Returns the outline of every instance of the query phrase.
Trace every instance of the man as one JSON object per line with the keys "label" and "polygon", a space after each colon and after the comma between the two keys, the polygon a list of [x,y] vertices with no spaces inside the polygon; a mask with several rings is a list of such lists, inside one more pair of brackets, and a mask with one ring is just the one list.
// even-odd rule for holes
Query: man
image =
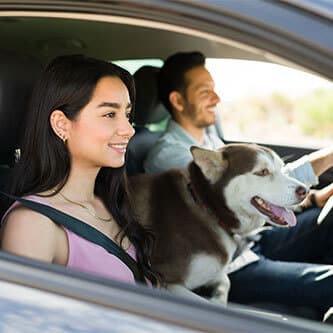
{"label": "man", "polygon": [[[252,249],[245,252],[230,265],[229,274],[231,282],[230,301],[241,303],[272,302],[293,306],[306,306],[317,310],[323,315],[333,303],[333,253],[333,217],[329,216],[321,226],[316,223],[320,211],[319,207],[312,207],[299,214],[297,226],[293,228],[277,228],[266,230],[260,233],[260,238]],[[216,120],[216,107],[220,100],[214,89],[214,81],[205,66],[205,57],[198,51],[188,53],[177,53],[167,59],[159,74],[159,90],[161,100],[170,113],[171,117],[167,129],[148,154],[144,164],[146,172],[155,173],[174,167],[186,168],[192,158],[189,149],[192,144],[214,149],[224,144],[213,128]],[[285,166],[284,171],[308,185],[318,184],[318,176],[333,165],[333,148],[327,148],[313,153]],[[306,199],[304,205],[322,207],[333,192],[333,185],[318,191],[314,192]]]}
{"label": "man", "polygon": [[[145,171],[149,173],[154,173],[174,167],[186,168],[192,158],[189,147],[196,144],[205,147],[214,149],[224,145],[215,130],[214,125],[216,121],[216,107],[220,100],[219,96],[214,92],[214,82],[210,74],[204,67],[205,59],[202,54],[196,53],[190,54],[190,62],[187,54],[181,54],[169,58],[159,74],[159,85],[160,97],[163,103],[171,115],[167,130],[163,136],[157,141],[144,162]],[[178,75],[181,72],[186,75]]]}

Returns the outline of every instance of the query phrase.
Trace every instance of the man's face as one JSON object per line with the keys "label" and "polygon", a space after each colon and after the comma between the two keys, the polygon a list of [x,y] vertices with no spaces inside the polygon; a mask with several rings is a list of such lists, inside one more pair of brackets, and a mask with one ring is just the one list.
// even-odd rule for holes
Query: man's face
{"label": "man's face", "polygon": [[199,66],[190,70],[184,75],[187,82],[187,87],[183,96],[184,102],[183,117],[192,123],[196,127],[205,128],[215,123],[216,119],[216,107],[220,100],[214,89],[215,88],[215,84],[208,70],[203,66]]}

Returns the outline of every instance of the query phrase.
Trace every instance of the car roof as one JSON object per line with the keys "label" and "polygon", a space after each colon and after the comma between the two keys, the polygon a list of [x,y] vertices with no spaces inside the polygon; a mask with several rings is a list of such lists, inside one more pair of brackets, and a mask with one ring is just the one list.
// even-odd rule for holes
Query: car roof
{"label": "car roof", "polygon": [[333,41],[331,37],[332,21],[326,18],[310,15],[308,11],[283,1],[266,1],[262,0],[242,1],[237,0],[201,1],[128,1],[124,2],[102,1],[41,1],[8,1],[0,4],[0,37],[2,41],[2,48],[28,53],[45,62],[59,54],[82,53],[101,58],[111,60],[138,58],[164,58],[178,50],[187,51],[195,49],[202,51],[209,57],[247,59],[280,62],[295,66],[300,66],[332,78],[333,74]]}
{"label": "car roof", "polygon": [[308,12],[313,14],[314,13],[330,19],[333,19],[333,2],[330,0],[281,0],[288,4],[292,6],[298,7],[308,11]]}

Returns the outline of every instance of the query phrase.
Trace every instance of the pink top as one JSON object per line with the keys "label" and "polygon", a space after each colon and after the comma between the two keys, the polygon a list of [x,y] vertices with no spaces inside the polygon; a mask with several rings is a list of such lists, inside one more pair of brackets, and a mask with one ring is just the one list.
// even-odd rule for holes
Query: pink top
{"label": "pink top", "polygon": [[[102,247],[81,237],[64,227],[64,229],[67,235],[69,252],[66,267],[81,271],[124,282],[135,284],[135,280],[132,272],[122,261],[112,254],[111,254]],[[47,199],[36,196],[28,196],[27,199],[47,205],[49,205]],[[132,244],[126,252],[134,259],[136,260],[136,254],[134,246]],[[8,214],[19,202],[14,202],[12,206],[7,210],[0,223],[4,221]]]}

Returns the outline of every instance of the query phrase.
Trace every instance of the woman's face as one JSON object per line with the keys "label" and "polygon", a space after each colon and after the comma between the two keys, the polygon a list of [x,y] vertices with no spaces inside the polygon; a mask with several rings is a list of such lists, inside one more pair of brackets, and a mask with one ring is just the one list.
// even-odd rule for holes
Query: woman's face
{"label": "woman's face", "polygon": [[73,121],[71,121],[67,143],[70,153],[73,167],[78,165],[95,168],[104,167],[122,167],[125,161],[125,154],[128,143],[130,139],[134,134],[134,130],[129,121],[129,118],[132,106],[127,88],[123,82],[117,77],[110,77],[101,78],[97,84],[92,97],[88,104],[81,110],[77,118]]}

